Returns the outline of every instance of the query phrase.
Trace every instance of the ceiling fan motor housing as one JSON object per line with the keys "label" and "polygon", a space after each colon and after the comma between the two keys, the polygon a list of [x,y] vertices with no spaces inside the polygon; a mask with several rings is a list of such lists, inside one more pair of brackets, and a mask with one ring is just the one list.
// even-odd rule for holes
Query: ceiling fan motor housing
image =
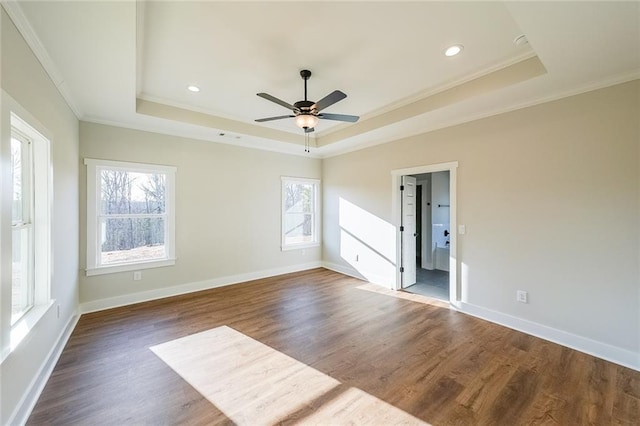
{"label": "ceiling fan motor housing", "polygon": [[315,103],[311,101],[303,100],[304,101],[299,101],[294,103],[294,107],[296,107],[300,112],[295,115],[302,114],[310,114],[315,112],[311,109],[315,104]]}

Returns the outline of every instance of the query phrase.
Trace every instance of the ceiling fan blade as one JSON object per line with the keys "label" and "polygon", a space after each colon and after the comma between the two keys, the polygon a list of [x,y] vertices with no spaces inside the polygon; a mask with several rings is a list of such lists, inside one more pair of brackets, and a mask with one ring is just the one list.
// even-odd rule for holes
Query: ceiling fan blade
{"label": "ceiling fan blade", "polygon": [[278,120],[288,118],[292,118],[296,116],[294,115],[285,115],[283,116],[279,116],[266,118],[258,119],[254,120],[257,122],[264,122]]}
{"label": "ceiling fan blade", "polygon": [[359,116],[348,115],[340,114],[331,114],[325,113],[323,114],[318,114],[318,118],[331,120],[347,122],[351,122],[353,123],[358,121],[359,120]]}
{"label": "ceiling fan blade", "polygon": [[335,90],[335,91],[326,96],[316,103],[311,109],[315,108],[318,112],[330,106],[347,97],[347,95],[339,90]]}
{"label": "ceiling fan blade", "polygon": [[278,104],[284,107],[293,111],[299,111],[299,109],[292,105],[273,96],[266,93],[258,93],[257,96],[261,97],[268,100]]}
{"label": "ceiling fan blade", "polygon": [[306,128],[304,129],[305,133],[309,133],[314,132],[314,128]]}

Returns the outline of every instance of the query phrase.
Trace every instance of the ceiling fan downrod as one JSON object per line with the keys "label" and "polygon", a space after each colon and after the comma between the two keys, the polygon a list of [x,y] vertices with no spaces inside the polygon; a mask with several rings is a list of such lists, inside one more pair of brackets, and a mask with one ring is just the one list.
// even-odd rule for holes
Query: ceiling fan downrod
{"label": "ceiling fan downrod", "polygon": [[301,76],[304,81],[304,100],[306,101],[308,100],[307,95],[307,81],[310,77],[312,74],[310,70],[301,70],[300,73]]}

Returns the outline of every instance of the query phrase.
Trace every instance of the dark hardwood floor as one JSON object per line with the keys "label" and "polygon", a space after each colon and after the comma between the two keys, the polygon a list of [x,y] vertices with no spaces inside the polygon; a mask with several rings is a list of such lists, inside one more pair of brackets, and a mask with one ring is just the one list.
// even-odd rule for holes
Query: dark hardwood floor
{"label": "dark hardwood floor", "polygon": [[[29,419],[29,424],[91,425],[114,424],[232,424],[231,420],[162,361],[148,348],[168,341],[225,325],[340,382],[340,387],[356,388],[431,424],[490,425],[543,424],[579,425],[640,424],[640,373],[546,341],[428,303],[419,296],[380,290],[355,279],[322,269],[316,269],[89,314],[83,314]],[[306,422],[300,413],[314,411],[336,395],[327,395],[293,413],[283,423]],[[249,424],[261,424],[259,418]]]}

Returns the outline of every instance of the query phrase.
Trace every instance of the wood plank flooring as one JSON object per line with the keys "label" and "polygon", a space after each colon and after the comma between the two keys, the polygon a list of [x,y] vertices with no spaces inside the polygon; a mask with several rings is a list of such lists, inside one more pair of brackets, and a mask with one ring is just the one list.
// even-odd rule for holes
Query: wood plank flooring
{"label": "wood plank flooring", "polygon": [[[324,269],[316,269],[85,315],[81,317],[27,424],[94,425],[155,424],[234,424],[232,420],[153,353],[150,347],[218,327],[228,327],[340,383],[313,401],[305,401],[281,423],[312,423],[313,415],[352,390],[369,395],[432,425],[496,425],[541,424],[581,425],[640,424],[640,373],[525,334],[449,310],[418,295],[390,292]],[[248,424],[265,423],[255,417]]]}

